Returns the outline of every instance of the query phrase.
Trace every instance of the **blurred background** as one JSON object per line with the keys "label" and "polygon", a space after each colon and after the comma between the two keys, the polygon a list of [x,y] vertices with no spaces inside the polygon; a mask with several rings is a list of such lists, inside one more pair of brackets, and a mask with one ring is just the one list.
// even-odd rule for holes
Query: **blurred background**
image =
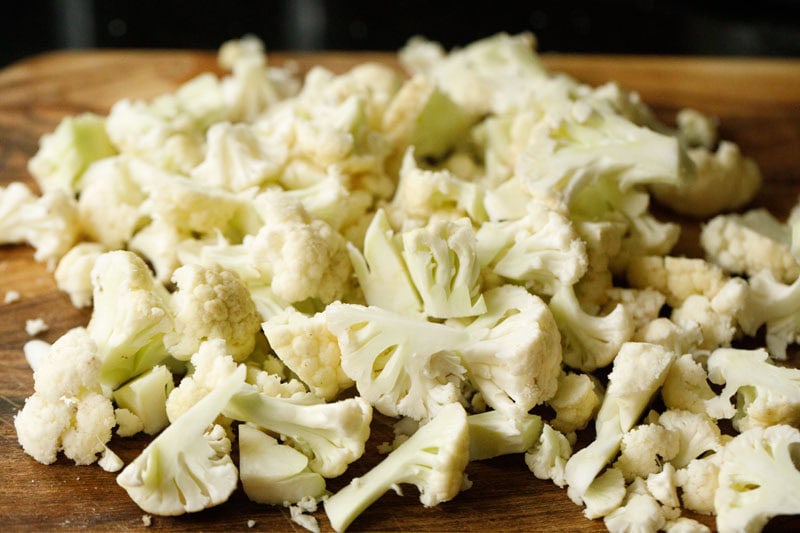
{"label": "blurred background", "polygon": [[413,35],[424,35],[451,48],[500,31],[532,31],[537,37],[540,51],[549,52],[766,56],[800,56],[800,0],[760,0],[756,2],[676,0],[544,1],[510,2],[498,0],[488,2],[417,0],[398,1],[364,0],[342,1],[309,0],[236,1],[174,0],[34,0],[27,2],[3,2],[0,11],[0,66],[43,51],[67,48],[184,48],[215,49],[225,40],[251,33],[258,35],[270,50],[397,50]]}

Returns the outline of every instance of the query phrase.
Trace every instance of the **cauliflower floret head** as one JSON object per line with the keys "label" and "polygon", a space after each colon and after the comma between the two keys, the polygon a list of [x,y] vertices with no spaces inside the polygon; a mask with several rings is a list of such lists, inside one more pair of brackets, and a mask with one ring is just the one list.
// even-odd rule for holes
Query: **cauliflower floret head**
{"label": "cauliflower floret head", "polygon": [[665,427],[657,424],[643,424],[624,434],[621,443],[621,453],[614,466],[622,472],[626,480],[630,481],[637,477],[645,478],[649,475],[660,471],[663,463],[668,462],[676,456],[680,449],[680,442],[677,434]]}
{"label": "cauliflower floret head", "polygon": [[176,331],[165,336],[165,344],[173,356],[181,360],[186,360],[196,352],[203,341],[217,338],[225,340],[228,352],[238,361],[244,360],[253,350],[255,345],[255,338],[260,326],[260,317],[245,285],[236,274],[214,266],[207,268],[190,264],[178,268],[173,275],[173,282],[177,284],[177,291],[171,295],[171,306],[174,313]]}

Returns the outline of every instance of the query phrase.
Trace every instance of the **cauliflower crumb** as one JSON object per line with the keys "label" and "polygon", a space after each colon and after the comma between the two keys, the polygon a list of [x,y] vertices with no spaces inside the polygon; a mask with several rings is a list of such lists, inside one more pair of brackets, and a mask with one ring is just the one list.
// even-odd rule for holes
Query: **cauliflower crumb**
{"label": "cauliflower crumb", "polygon": [[144,514],[141,518],[142,522],[145,527],[150,527],[152,524],[152,516],[148,514]]}
{"label": "cauliflower crumb", "polygon": [[256,521],[251,519],[247,521],[247,526],[248,528],[252,528],[256,525]]}
{"label": "cauliflower crumb", "polygon": [[292,521],[307,530],[313,533],[319,533],[320,529],[317,519],[309,514],[317,510],[317,502],[312,498],[303,498],[295,505],[290,505],[289,508]]}
{"label": "cauliflower crumb", "polygon": [[19,301],[20,297],[20,293],[18,291],[14,290],[10,290],[5,293],[4,299],[4,303],[7,304],[13,303]]}
{"label": "cauliflower crumb", "polygon": [[49,326],[41,317],[33,319],[26,320],[25,329],[26,333],[30,336],[33,337],[38,335],[49,330]]}

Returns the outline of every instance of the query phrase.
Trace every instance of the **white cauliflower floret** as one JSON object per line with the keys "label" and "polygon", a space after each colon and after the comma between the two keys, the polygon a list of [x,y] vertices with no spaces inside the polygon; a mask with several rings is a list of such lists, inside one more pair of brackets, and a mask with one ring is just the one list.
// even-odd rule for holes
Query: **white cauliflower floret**
{"label": "white cauliflower floret", "polygon": [[635,336],[640,329],[646,326],[659,317],[660,312],[665,303],[665,296],[657,290],[649,287],[641,289],[635,289],[616,287],[612,287],[607,292],[607,301],[603,307],[603,311],[609,312],[618,304],[624,306],[630,319],[634,326],[635,330],[633,335]]}
{"label": "white cauliflower floret", "polygon": [[633,340],[639,342],[646,342],[661,345],[677,354],[688,354],[694,352],[703,340],[700,325],[694,322],[686,323],[680,326],[668,318],[660,317],[648,323],[634,333]]}
{"label": "white cauliflower floret", "polygon": [[676,484],[681,491],[681,501],[685,509],[704,514],[711,514],[715,512],[714,500],[718,485],[718,478],[721,454],[717,453],[709,456],[692,460],[683,468],[677,470],[675,476]]}
{"label": "white cauliflower floret", "polygon": [[728,141],[721,141],[715,152],[705,147],[688,148],[687,153],[696,166],[696,179],[680,186],[666,186],[654,185],[650,189],[655,199],[678,213],[699,218],[706,218],[724,211],[735,210],[747,205],[755,196],[762,184],[762,177],[758,166],[754,160],[743,156],[736,144]]}
{"label": "white cauliflower floret", "polygon": [[[788,424],[796,427],[800,426],[800,369],[776,366],[770,362],[767,352],[763,349],[750,350],[730,349],[723,348],[713,352],[707,361],[710,382],[720,385],[725,385],[719,396],[706,401],[708,413],[716,418],[732,418],[734,427],[741,432],[754,427],[766,427],[778,424]],[[734,406],[731,402],[733,395],[737,396]]]}
{"label": "white cauliflower floret", "polygon": [[207,133],[207,148],[204,160],[190,172],[191,177],[211,188],[218,188],[234,192],[240,192],[252,187],[259,187],[268,182],[276,180],[279,172],[287,157],[286,148],[278,144],[270,145],[260,140],[250,125],[221,122],[210,127]]}
{"label": "white cauliflower floret", "polygon": [[245,239],[245,247],[251,249],[253,261],[268,274],[271,288],[278,297],[289,302],[297,302],[316,297],[326,304],[344,296],[352,269],[344,238],[321,220],[312,220],[299,203],[287,203],[287,198],[276,195],[263,195],[263,214],[266,223],[254,237]]}
{"label": "white cauliflower floret", "polygon": [[589,313],[598,313],[600,309],[608,300],[608,292],[614,285],[614,275],[610,269],[610,264],[613,258],[620,252],[623,236],[627,229],[625,223],[610,221],[595,221],[587,220],[573,222],[575,229],[586,244],[587,260],[587,269],[584,275],[574,286],[575,292],[583,308]]}
{"label": "white cauliflower floret", "polygon": [[683,410],[695,413],[705,414],[707,412],[705,401],[715,397],[715,394],[707,380],[707,373],[701,364],[695,361],[692,355],[687,353],[681,356],[674,362],[669,371],[661,391],[662,398],[668,409]]}
{"label": "white cauliflower floret", "polygon": [[34,373],[34,394],[26,400],[25,405],[15,417],[14,421],[19,441],[26,453],[41,463],[49,464],[55,461],[59,450],[78,464],[91,464],[97,460],[97,455],[105,450],[106,444],[111,438],[111,431],[116,424],[113,405],[102,393],[99,379],[102,362],[98,355],[96,346],[84,328],[76,328],[69,331],[53,343],[44,359]]}
{"label": "white cauliflower floret", "polygon": [[482,267],[488,267],[496,274],[504,278],[524,285],[534,293],[549,295],[554,293],[560,285],[573,285],[583,276],[587,268],[586,244],[578,235],[569,219],[563,214],[538,202],[530,202],[524,216],[516,220],[490,221],[482,224],[476,233],[478,256]]}
{"label": "white cauliflower floret", "polygon": [[379,411],[388,416],[408,416],[418,420],[429,419],[447,404],[465,402],[462,391],[467,372],[456,350],[470,341],[470,332],[465,328],[456,328],[394,313],[381,308],[335,302],[327,306],[324,313],[330,330],[338,339],[343,370],[355,382],[358,392]]}
{"label": "white cauliflower floret", "polygon": [[124,248],[133,235],[145,221],[145,214],[141,208],[147,196],[131,175],[137,167],[128,156],[117,156],[96,161],[85,172],[82,180],[83,184],[77,205],[80,224],[83,231],[90,239],[98,242],[111,249]]}
{"label": "white cauliflower floret", "polygon": [[388,490],[404,483],[414,484],[418,488],[420,500],[425,507],[431,507],[455,497],[462,488],[465,468],[469,461],[469,429],[466,413],[461,405],[449,404],[379,463],[364,475],[354,479],[346,486],[325,500],[325,511],[335,531],[344,531],[356,517]]}
{"label": "white cauliflower floret", "polygon": [[660,531],[666,524],[666,517],[661,505],[653,496],[646,492],[632,492],[630,490],[623,505],[604,517],[604,523],[609,532],[614,533],[645,532]]}
{"label": "white cauliflower floret", "polygon": [[682,516],[676,519],[671,519],[667,521],[664,527],[664,533],[712,533],[709,527],[691,518]]}
{"label": "white cauliflower floret", "polygon": [[666,427],[656,424],[644,424],[636,427],[624,434],[621,441],[620,454],[614,466],[620,470],[627,481],[631,481],[638,477],[645,478],[650,474],[656,473],[661,470],[663,463],[670,461],[680,452],[680,441],[678,435]]}
{"label": "white cauliflower floret", "polygon": [[750,336],[755,336],[762,325],[766,325],[766,332],[765,336],[766,346],[772,358],[779,360],[787,360],[787,346],[797,342],[800,337],[800,278],[789,285],[779,282],[770,271],[763,271],[756,274],[749,279],[750,288],[747,300],[744,306],[736,316],[743,331]]}
{"label": "white cauliflower floret", "polygon": [[672,508],[679,508],[680,504],[675,477],[676,469],[671,462],[664,464],[659,472],[649,474],[645,480],[648,492],[660,503],[665,506]]}
{"label": "white cauliflower floret", "polygon": [[800,506],[800,471],[797,464],[796,454],[800,439],[800,432],[796,427],[777,425],[768,428],[754,427],[743,432],[728,442],[723,450],[718,479],[719,485],[714,498],[714,508],[717,515],[716,525],[721,533],[743,531],[748,533],[760,531],[772,517],[780,515],[796,515]]}
{"label": "white cauliflower floret", "polygon": [[678,438],[679,451],[668,461],[677,468],[683,468],[692,460],[708,454],[717,452],[722,447],[722,438],[720,429],[712,419],[704,414],[671,409],[661,414],[658,419],[658,424],[668,429]]}
{"label": "white cauliflower floret", "polygon": [[155,219],[135,234],[128,243],[128,250],[138,253],[150,263],[155,271],[156,279],[165,285],[169,283],[175,270],[182,264],[179,258],[179,249],[191,242],[191,234],[187,231],[179,229],[170,223],[162,219]]}
{"label": "white cauliflower floret", "polygon": [[701,230],[700,243],[709,261],[714,262],[729,272],[736,274],[756,275],[763,270],[769,270],[775,278],[783,283],[790,283],[796,280],[800,272],[800,265],[791,253],[791,232],[789,227],[781,222],[766,209],[756,208],[741,214],[719,215],[710,220]]}
{"label": "white cauliflower floret", "polygon": [[736,317],[744,307],[747,300],[748,292],[747,282],[740,278],[731,278],[712,299],[699,295],[691,295],[678,307],[674,309],[671,315],[671,320],[684,330],[689,330],[696,326],[700,329],[702,340],[693,350],[710,351],[720,347],[729,346],[736,335],[738,330]]}
{"label": "white cauliflower floret", "polygon": [[557,486],[562,487],[566,484],[565,473],[565,468],[567,461],[572,454],[572,446],[565,435],[548,424],[543,424],[541,433],[538,440],[525,454],[525,463],[537,479],[552,480]]}
{"label": "white cauliflower floret", "polygon": [[602,396],[599,383],[587,374],[582,374],[570,372],[563,372],[558,379],[558,387],[555,395],[546,402],[556,413],[555,418],[550,422],[554,428],[564,433],[569,433],[586,427],[593,418],[599,407]]}
{"label": "white cauliflower floret", "polygon": [[93,290],[91,278],[91,273],[95,260],[108,250],[102,244],[89,242],[83,242],[77,244],[61,258],[55,271],[54,275],[58,288],[68,294],[73,306],[81,308],[90,306],[92,302],[92,294]]}
{"label": "white cauliflower floret", "polygon": [[549,399],[555,394],[561,369],[560,336],[554,319],[546,304],[538,297],[517,286],[507,285],[487,291],[484,295],[487,311],[474,319],[451,320],[446,324],[463,326],[470,339],[466,344],[452,346],[460,355],[470,382],[481,394],[487,405],[504,412],[510,419],[522,416],[535,406]]}
{"label": "white cauliflower floret", "polygon": [[483,204],[485,190],[479,184],[459,178],[446,169],[438,170],[429,170],[419,167],[416,161],[413,148],[409,148],[402,160],[396,192],[391,202],[386,206],[387,212],[395,227],[406,225],[424,225],[434,216],[453,219],[467,217],[478,223],[485,221],[487,217]]}
{"label": "white cauliflower floret", "polygon": [[13,182],[5,187],[0,187],[0,244],[28,243],[35,248],[34,259],[41,262],[45,262],[50,270],[54,269],[58,261],[77,241],[80,231],[77,214],[76,203],[72,195],[61,189],[55,189],[39,197],[33,194],[27,186],[20,182]]}
{"label": "white cauliflower floret", "polygon": [[200,344],[198,351],[190,358],[191,372],[185,376],[169,395],[166,402],[166,413],[169,421],[173,422],[216,388],[218,384],[224,381],[237,372],[238,365],[231,356],[223,339],[211,339]]}
{"label": "white cauliflower floret", "polygon": [[283,313],[272,317],[261,325],[270,346],[285,365],[305,383],[313,394],[325,400],[331,400],[337,397],[340,392],[352,386],[353,382],[341,367],[341,353],[337,339],[328,329],[324,314],[320,313],[309,316],[290,308]]}
{"label": "white cauliflower floret", "polygon": [[94,161],[114,155],[116,151],[110,142],[105,130],[106,118],[90,113],[84,113],[79,115],[64,118],[53,132],[43,135],[39,142],[39,148],[28,164],[28,169],[43,192],[61,191],[71,196],[80,188],[81,177],[88,166]]}
{"label": "white cauliflower floret", "polygon": [[642,289],[651,288],[663,293],[666,297],[666,303],[672,307],[679,307],[690,295],[701,295],[711,300],[721,289],[727,280],[727,276],[719,266],[707,262],[701,259],[672,256],[642,256],[630,259],[626,273],[627,279],[632,286]]}
{"label": "white cauliflower floret", "polygon": [[175,331],[166,335],[164,341],[171,355],[180,360],[186,360],[196,352],[203,341],[214,339],[224,339],[228,352],[236,361],[241,361],[253,351],[255,344],[255,336],[259,329],[261,321],[254,304],[245,285],[236,274],[216,267],[203,267],[191,264],[182,266],[174,272],[172,280],[177,286],[177,290],[171,295],[170,303],[174,318]]}
{"label": "white cauliflower floret", "polygon": [[609,375],[609,383],[595,421],[596,437],[594,441],[574,454],[567,463],[565,473],[569,488],[568,495],[574,502],[579,503],[584,493],[596,477],[618,452],[623,435],[632,429],[653,397],[664,381],[671,365],[676,356],[659,345],[628,342],[623,344],[614,360],[612,371]]}
{"label": "white cauliflower floret", "polygon": [[588,372],[609,365],[614,359],[623,344],[631,339],[635,328],[624,305],[617,304],[611,312],[604,315],[593,315],[584,311],[575,294],[574,288],[570,286],[561,286],[550,299],[549,306],[561,334],[563,362],[570,367]]}

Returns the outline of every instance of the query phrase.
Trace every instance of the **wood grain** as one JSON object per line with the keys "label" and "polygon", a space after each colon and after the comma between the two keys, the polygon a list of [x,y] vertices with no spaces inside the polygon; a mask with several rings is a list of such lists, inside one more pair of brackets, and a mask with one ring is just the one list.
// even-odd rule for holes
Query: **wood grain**
{"label": "wood grain", "polygon": [[[67,297],[57,291],[50,272],[32,260],[32,250],[22,246],[0,247],[0,298],[9,290],[20,291],[21,300],[0,307],[0,524],[11,530],[127,530],[143,528],[142,513],[109,474],[96,467],[76,467],[63,459],[45,468],[20,451],[12,419],[32,390],[32,377],[22,353],[25,320],[41,316],[51,327],[39,337],[52,342],[71,327],[87,323],[89,313],[72,308]],[[786,215],[800,193],[800,61],[790,60],[576,56],[545,56],[546,65],[596,85],[615,78],[625,87],[637,90],[664,120],[671,121],[679,107],[692,107],[720,118],[722,136],[736,142],[760,164],[767,181],[755,204],[769,207],[780,216]],[[121,97],[148,98],[172,89],[202,71],[217,70],[213,53],[182,51],[117,51],[54,52],[25,60],[0,71],[0,186],[16,180],[33,184],[26,170],[26,161],[36,150],[39,136],[53,129],[62,117],[85,111],[104,113]],[[404,497],[389,494],[355,521],[351,530],[517,531],[605,531],[602,521],[588,521],[560,488],[532,477],[520,455],[471,464],[468,471],[474,487],[438,508],[424,509],[411,488]],[[154,517],[152,528],[173,531],[196,529],[211,531],[248,530],[247,520],[255,520],[255,530],[302,530],[290,521],[288,509],[252,504],[238,491],[226,505],[194,515],[175,518]],[[397,64],[388,54],[275,54],[270,56],[271,63],[293,62],[302,71],[318,63],[340,72],[366,59]],[[350,468],[353,475],[361,474],[379,459],[374,446],[390,437],[388,422],[377,420],[367,455]],[[697,256],[697,222],[682,220],[685,230],[677,252]],[[114,439],[112,446],[127,462],[146,444],[142,439]],[[770,530],[798,526],[794,518],[771,522]],[[323,530],[330,530],[322,512],[316,513]],[[337,489],[345,480],[332,480],[328,488]],[[701,517],[711,527],[713,519]]]}

